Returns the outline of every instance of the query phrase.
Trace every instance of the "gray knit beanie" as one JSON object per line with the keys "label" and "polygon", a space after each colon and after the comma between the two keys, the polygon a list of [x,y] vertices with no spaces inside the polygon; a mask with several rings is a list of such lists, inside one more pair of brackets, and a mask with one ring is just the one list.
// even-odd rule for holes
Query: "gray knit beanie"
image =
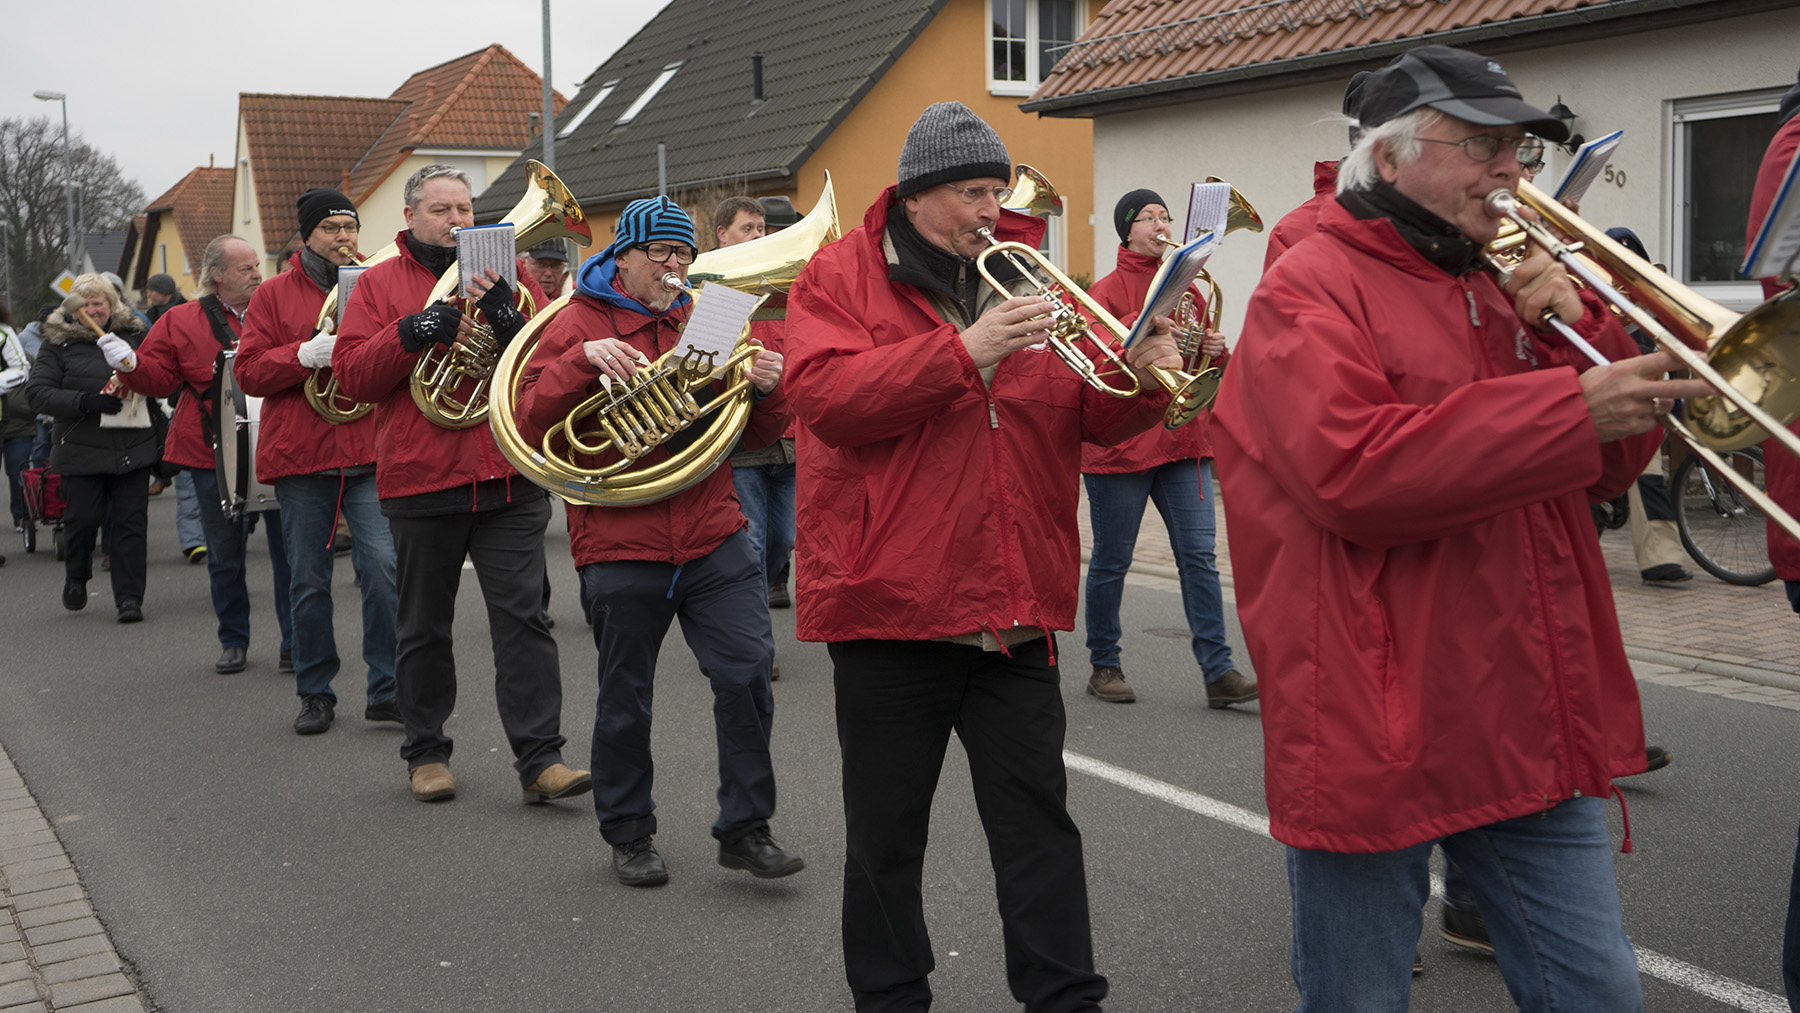
{"label": "gray knit beanie", "polygon": [[1013,169],[1007,149],[993,128],[962,103],[952,101],[933,104],[927,108],[909,130],[898,164],[898,195],[904,197],[940,184],[975,178],[1011,179]]}

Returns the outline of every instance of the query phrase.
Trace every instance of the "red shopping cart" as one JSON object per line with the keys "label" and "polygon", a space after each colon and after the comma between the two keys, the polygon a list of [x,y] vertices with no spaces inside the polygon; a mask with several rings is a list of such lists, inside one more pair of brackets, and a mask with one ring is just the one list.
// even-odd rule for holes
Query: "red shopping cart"
{"label": "red shopping cart", "polygon": [[42,467],[24,469],[21,476],[27,514],[23,526],[24,545],[26,553],[34,553],[37,547],[38,528],[50,527],[56,560],[65,559],[66,550],[63,540],[63,520],[65,505],[60,489],[60,476]]}

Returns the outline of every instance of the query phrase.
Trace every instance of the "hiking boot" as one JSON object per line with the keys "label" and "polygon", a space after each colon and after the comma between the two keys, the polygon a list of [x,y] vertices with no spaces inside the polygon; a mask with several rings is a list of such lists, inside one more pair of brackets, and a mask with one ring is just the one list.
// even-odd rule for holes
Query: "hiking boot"
{"label": "hiking boot", "polygon": [[1206,685],[1208,707],[1212,709],[1220,709],[1239,703],[1254,701],[1259,696],[1256,681],[1244,676],[1235,669],[1230,669],[1219,679]]}
{"label": "hiking boot", "polygon": [[1136,697],[1135,693],[1125,680],[1119,666],[1094,666],[1086,692],[1104,701],[1122,703],[1134,702]]}
{"label": "hiking boot", "polygon": [[647,835],[625,843],[612,845],[615,875],[623,885],[634,887],[646,887],[666,884],[669,878],[666,864],[655,848],[652,836]]}

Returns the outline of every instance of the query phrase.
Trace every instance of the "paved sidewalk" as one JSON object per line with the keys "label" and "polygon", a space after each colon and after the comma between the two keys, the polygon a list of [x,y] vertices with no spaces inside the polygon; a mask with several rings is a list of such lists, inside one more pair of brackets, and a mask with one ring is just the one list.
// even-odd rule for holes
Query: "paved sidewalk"
{"label": "paved sidewalk", "polygon": [[0,1010],[4,1013],[44,1013],[51,1010],[90,1013],[144,1013],[146,1006],[95,914],[60,841],[42,814],[4,748],[0,746]]}

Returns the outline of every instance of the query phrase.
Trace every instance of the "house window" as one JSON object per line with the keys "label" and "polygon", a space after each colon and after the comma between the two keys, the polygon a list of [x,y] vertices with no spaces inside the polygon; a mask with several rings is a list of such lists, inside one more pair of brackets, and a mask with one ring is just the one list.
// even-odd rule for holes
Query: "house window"
{"label": "house window", "polygon": [[1030,95],[1048,75],[1059,56],[1052,49],[1073,43],[1078,35],[1080,0],[989,0],[990,91],[995,94]]}
{"label": "house window", "polygon": [[1671,181],[1669,266],[1672,274],[1711,299],[1734,309],[1746,309],[1761,300],[1760,285],[1738,272],[1745,254],[1746,217],[1761,158],[1775,131],[1775,113],[1783,90],[1779,89],[1679,101],[1671,103],[1670,157]]}
{"label": "house window", "polygon": [[676,62],[665,66],[659,75],[616,121],[615,125],[623,125],[633,121],[649,103],[672,78],[682,65],[682,62]]}
{"label": "house window", "polygon": [[588,99],[574,118],[557,132],[557,139],[569,138],[589,116],[613,91],[620,82],[616,79],[605,83]]}

